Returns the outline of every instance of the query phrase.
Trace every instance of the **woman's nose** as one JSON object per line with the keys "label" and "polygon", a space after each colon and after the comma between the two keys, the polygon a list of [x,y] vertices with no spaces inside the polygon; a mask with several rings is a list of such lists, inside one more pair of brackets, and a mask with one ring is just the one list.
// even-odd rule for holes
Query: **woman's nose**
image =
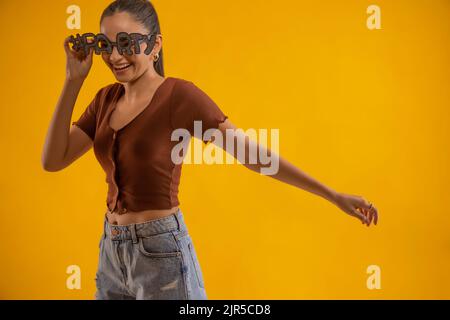
{"label": "woman's nose", "polygon": [[111,63],[113,63],[121,59],[121,56],[118,51],[116,46],[113,46],[112,51],[112,53],[111,53],[109,58]]}

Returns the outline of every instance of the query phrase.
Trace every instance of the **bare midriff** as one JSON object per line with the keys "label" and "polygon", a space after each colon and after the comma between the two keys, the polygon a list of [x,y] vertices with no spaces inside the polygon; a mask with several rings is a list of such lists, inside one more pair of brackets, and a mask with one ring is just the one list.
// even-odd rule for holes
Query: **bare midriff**
{"label": "bare midriff", "polygon": [[124,214],[120,214],[120,215],[116,212],[111,212],[108,210],[106,214],[107,219],[109,224],[118,225],[127,225],[131,224],[142,223],[157,219],[163,218],[169,216],[173,214],[178,211],[178,206],[170,209],[156,210],[148,210],[135,212],[129,211]]}

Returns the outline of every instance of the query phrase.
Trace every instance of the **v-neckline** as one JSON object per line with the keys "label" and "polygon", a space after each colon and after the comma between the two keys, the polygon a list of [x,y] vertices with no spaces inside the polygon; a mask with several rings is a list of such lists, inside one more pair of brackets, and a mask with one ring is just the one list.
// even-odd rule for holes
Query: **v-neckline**
{"label": "v-neckline", "polygon": [[112,130],[115,133],[121,131],[126,127],[127,127],[132,123],[148,109],[150,108],[154,101],[156,96],[160,90],[161,88],[167,81],[167,80],[172,77],[166,77],[160,84],[156,89],[151,98],[149,103],[134,117],[127,123],[117,130],[111,127],[110,122],[111,117],[113,112],[116,108],[117,107],[117,103],[121,95],[121,93],[124,89],[124,87],[119,81],[118,83],[119,87],[112,102],[112,106],[109,112],[107,119],[107,124],[108,128]]}

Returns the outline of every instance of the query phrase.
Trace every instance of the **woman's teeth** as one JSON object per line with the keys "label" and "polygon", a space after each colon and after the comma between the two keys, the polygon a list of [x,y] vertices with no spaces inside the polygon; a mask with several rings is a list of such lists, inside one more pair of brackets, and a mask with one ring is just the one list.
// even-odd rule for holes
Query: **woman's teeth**
{"label": "woman's teeth", "polygon": [[119,70],[123,70],[129,67],[130,66],[132,65],[130,64],[126,64],[128,65],[123,65],[115,67],[114,68],[114,69]]}

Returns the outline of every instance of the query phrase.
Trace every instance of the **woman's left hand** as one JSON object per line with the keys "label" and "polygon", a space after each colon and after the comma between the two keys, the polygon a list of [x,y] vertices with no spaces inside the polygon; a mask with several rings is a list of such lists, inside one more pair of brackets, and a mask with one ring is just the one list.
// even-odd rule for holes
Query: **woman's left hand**
{"label": "woman's left hand", "polygon": [[341,193],[338,193],[335,198],[334,202],[340,209],[346,213],[359,219],[364,225],[365,223],[368,227],[373,221],[376,226],[377,225],[378,219],[378,212],[375,206],[362,197],[360,196]]}

